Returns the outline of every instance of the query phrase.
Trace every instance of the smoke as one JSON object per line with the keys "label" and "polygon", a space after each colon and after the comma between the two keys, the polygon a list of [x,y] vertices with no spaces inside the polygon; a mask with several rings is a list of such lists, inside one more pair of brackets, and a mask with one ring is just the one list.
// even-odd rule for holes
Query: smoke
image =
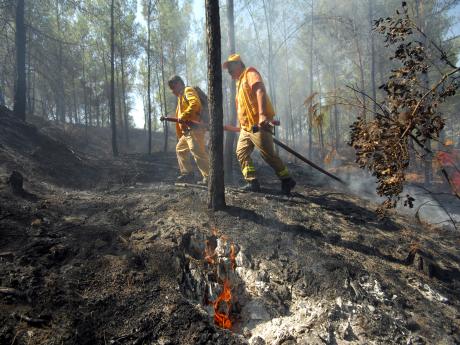
{"label": "smoke", "polygon": [[[411,185],[407,185],[401,195],[402,199],[397,205],[396,211],[401,214],[413,217],[423,223],[451,230],[458,230],[460,226],[460,203],[455,195],[447,193],[436,193],[421,186]],[[345,181],[347,186],[344,188],[347,192],[365,199],[377,204],[381,203],[386,199],[377,195],[376,190],[376,178],[366,171],[361,169],[348,167],[348,172],[341,171],[338,175],[341,179]],[[404,206],[405,195],[409,195],[414,198],[413,207]]]}
{"label": "smoke", "polygon": [[414,185],[410,185],[405,188],[403,195],[409,194],[415,199],[413,208],[404,207],[398,204],[398,210],[402,213],[418,218],[421,222],[432,225],[436,227],[440,227],[451,230],[458,230],[460,223],[460,203],[455,195],[447,193],[439,193],[433,192],[423,187]]}

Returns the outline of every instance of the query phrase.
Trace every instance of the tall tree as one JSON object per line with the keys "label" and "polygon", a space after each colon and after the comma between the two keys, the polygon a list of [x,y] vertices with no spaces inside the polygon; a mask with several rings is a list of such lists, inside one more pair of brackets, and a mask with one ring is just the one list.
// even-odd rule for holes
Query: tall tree
{"label": "tall tree", "polygon": [[206,14],[207,42],[208,68],[209,107],[210,117],[210,143],[209,147],[210,153],[210,172],[209,179],[208,208],[215,210],[223,209],[225,205],[224,173],[223,166],[223,108],[222,85],[221,52],[221,47],[220,42],[221,38],[220,27],[219,0],[206,0],[205,4]]}
{"label": "tall tree", "polygon": [[[373,114],[375,114],[377,110],[376,88],[375,75],[376,74],[375,69],[376,71],[375,64],[375,40],[372,31],[369,32],[371,32],[370,37],[370,46],[371,52],[370,50],[371,68],[370,74],[371,80],[371,92],[372,98],[376,101],[374,102],[373,103]],[[369,21],[370,29],[372,30],[374,11],[373,4],[373,0],[369,0],[368,3],[369,17]]]}
{"label": "tall tree", "polygon": [[60,38],[62,33],[61,20],[61,5],[59,0],[56,0],[55,3],[56,18],[57,32],[56,31],[58,48],[57,51],[57,80],[55,84],[56,110],[56,120],[59,122],[65,123],[65,95],[63,69],[63,50],[62,41]]}
{"label": "tall tree", "polygon": [[[425,146],[426,152],[424,156],[424,182],[426,186],[431,186],[433,177],[432,162],[433,156],[431,152],[431,140],[429,137],[424,144]],[[423,0],[415,0],[416,12],[416,17],[417,23],[422,32],[426,32],[425,4]],[[424,73],[422,77],[422,82],[425,89],[429,89],[429,78],[428,73]],[[426,50],[427,48],[428,41],[426,35],[420,35],[421,41]]]}
{"label": "tall tree", "polygon": [[[233,155],[235,136],[235,132],[225,132],[225,153],[224,170],[226,174],[226,178],[231,182],[233,178]],[[235,53],[235,42],[234,19],[234,4],[233,0],[227,0],[227,10],[228,32],[228,46],[229,54]],[[229,119],[232,125],[236,123],[236,115],[235,98],[236,92],[233,80],[231,80],[230,93],[230,108]]]}
{"label": "tall tree", "polygon": [[[312,0],[311,5],[311,23],[310,42],[309,46],[310,50],[309,54],[310,58],[309,69],[309,95],[313,95],[313,63],[314,41],[314,1]],[[308,131],[308,150],[309,158],[312,159],[313,151],[313,136],[312,127],[313,125],[310,117],[309,116]]]}
{"label": "tall tree", "polygon": [[111,0],[111,31],[110,35],[111,53],[111,69],[110,92],[110,115],[112,134],[112,148],[113,156],[116,157],[118,156],[117,138],[116,122],[115,109],[115,47],[114,36],[115,31],[114,24],[114,0]]}
{"label": "tall tree", "polygon": [[151,24],[152,4],[151,0],[148,0],[147,11],[147,98],[148,130],[148,154],[151,155],[152,143],[152,137],[151,130],[152,132],[151,101]]}
{"label": "tall tree", "polygon": [[25,121],[26,99],[26,70],[25,66],[26,54],[26,36],[24,19],[25,5],[25,0],[17,0],[16,13],[16,32],[15,36],[16,54],[16,68],[17,72],[16,87],[14,101],[14,113],[17,118]]}

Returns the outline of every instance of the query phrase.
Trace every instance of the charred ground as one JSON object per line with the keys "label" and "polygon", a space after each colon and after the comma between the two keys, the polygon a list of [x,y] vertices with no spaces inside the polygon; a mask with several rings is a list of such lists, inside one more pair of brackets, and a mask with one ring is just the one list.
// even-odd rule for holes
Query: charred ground
{"label": "charred ground", "polygon": [[[0,344],[340,344],[344,343],[409,344],[460,344],[460,258],[458,233],[417,225],[412,219],[396,215],[382,221],[373,213],[376,206],[323,181],[303,167],[291,165],[299,184],[293,197],[282,196],[270,171],[261,165],[264,193],[241,193],[230,187],[226,193],[228,210],[212,213],[206,209],[206,189],[173,185],[177,167],[174,154],[125,155],[115,160],[108,158],[97,143],[90,143],[81,151],[81,131],[50,126],[24,124],[2,111],[0,122]],[[206,242],[213,241],[220,247],[232,242],[236,248],[236,266],[233,276],[232,330],[222,330],[214,325],[211,308],[204,301],[214,298],[219,287],[204,256]],[[12,192],[7,180],[14,169],[24,176],[25,196]]]}

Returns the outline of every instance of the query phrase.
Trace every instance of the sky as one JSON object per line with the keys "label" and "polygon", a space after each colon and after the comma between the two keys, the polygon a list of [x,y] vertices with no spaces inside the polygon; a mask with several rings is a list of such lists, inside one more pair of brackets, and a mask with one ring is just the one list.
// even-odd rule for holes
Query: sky
{"label": "sky", "polygon": [[[144,128],[144,121],[145,117],[144,112],[142,99],[140,95],[136,94],[134,101],[134,106],[130,113],[133,118],[134,122],[136,128]],[[450,15],[454,17],[454,21],[456,24],[452,27],[448,33],[446,38],[454,37],[460,35],[460,4],[450,11]],[[200,19],[204,18],[204,0],[193,0],[193,10],[195,18]],[[137,12],[137,20],[141,25],[145,25],[145,21],[142,16],[141,9],[141,0],[136,0],[138,1]]]}

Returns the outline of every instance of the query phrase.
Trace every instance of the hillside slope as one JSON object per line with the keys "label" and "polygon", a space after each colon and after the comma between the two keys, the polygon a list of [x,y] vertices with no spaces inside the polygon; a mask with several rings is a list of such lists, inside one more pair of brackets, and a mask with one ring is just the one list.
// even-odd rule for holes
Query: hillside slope
{"label": "hillside slope", "polygon": [[[321,182],[301,167],[290,166],[299,183],[292,197],[280,196],[278,183],[267,167],[259,167],[264,186],[263,193],[242,193],[232,188],[226,189],[227,210],[213,213],[206,209],[206,189],[190,185],[175,185],[176,164],[174,154],[131,155],[115,160],[94,161],[74,154],[63,145],[57,149],[56,143],[30,126],[1,118],[0,154],[3,179],[0,189],[0,344],[376,344],[460,344],[460,252],[457,232],[419,227],[412,219],[396,215],[380,222],[374,214],[375,205]],[[26,178],[25,189],[36,198],[26,198],[11,191],[5,179],[13,169],[21,171]],[[214,320],[216,311],[225,319],[230,331],[216,326]],[[224,286],[231,297],[227,302],[221,293]]]}

